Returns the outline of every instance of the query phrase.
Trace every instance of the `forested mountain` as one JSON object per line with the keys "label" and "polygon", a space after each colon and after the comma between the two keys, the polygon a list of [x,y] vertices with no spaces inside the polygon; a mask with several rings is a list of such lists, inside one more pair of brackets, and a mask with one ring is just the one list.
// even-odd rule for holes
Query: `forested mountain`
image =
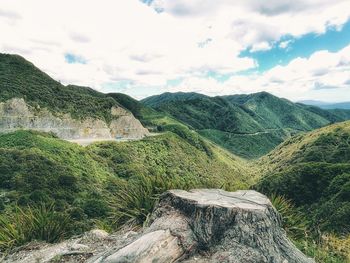
{"label": "forested mountain", "polygon": [[316,107],[299,104],[274,96],[266,92],[262,92],[248,95],[239,95],[211,97],[198,94],[191,93],[186,96],[186,93],[176,93],[172,95],[168,93],[144,99],[142,103],[177,119],[196,130],[205,137],[228,149],[230,151],[243,157],[253,158],[261,156],[267,153],[284,140],[294,134],[304,131],[308,131],[336,122],[342,121],[350,118],[350,111],[345,110],[329,111],[321,109]]}

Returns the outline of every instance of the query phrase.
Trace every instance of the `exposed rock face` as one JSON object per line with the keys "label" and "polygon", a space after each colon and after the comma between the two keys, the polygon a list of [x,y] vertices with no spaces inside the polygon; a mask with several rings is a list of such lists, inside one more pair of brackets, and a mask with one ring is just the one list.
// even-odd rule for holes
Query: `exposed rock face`
{"label": "exposed rock face", "polygon": [[74,139],[88,139],[93,138],[110,139],[114,138],[139,139],[147,135],[148,131],[131,113],[120,107],[111,107],[111,114],[116,117],[114,118],[109,125],[105,122],[98,119],[88,118],[84,120],[78,120],[74,119],[68,114],[54,115],[49,111],[45,109],[34,109],[28,105],[26,103],[23,99],[14,98],[6,102],[0,103],[0,132],[10,132],[19,129],[31,129],[54,133],[59,137],[63,139],[73,140]]}
{"label": "exposed rock face", "polygon": [[[61,262],[118,263],[137,262],[141,263],[155,262],[159,263],[180,262],[206,262],[217,263],[221,262],[240,263],[301,263],[314,262],[299,251],[287,238],[285,232],[281,228],[279,215],[265,196],[255,191],[247,191],[227,192],[216,189],[204,189],[188,191],[176,190],[168,191],[161,196],[159,203],[152,215],[149,226],[139,233],[131,232],[127,234],[112,235],[107,237],[103,235],[95,249],[90,246],[88,235],[74,243],[76,248],[87,255],[82,261],[60,261]],[[8,257],[13,261],[4,262],[32,262],[30,255],[26,257],[21,257],[21,261],[16,261],[18,254]],[[65,245],[64,253],[56,255],[67,256],[67,245]],[[115,240],[107,242],[103,240]]]}

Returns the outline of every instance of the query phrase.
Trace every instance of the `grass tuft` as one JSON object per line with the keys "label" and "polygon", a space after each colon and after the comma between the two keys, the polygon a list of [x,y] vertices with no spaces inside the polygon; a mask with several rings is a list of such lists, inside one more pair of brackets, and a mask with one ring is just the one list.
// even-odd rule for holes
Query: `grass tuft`
{"label": "grass tuft", "polygon": [[51,243],[57,242],[66,237],[69,231],[70,217],[63,212],[56,212],[53,205],[43,205],[33,207],[29,206],[25,208],[15,207],[14,211],[9,214],[0,215],[0,251],[8,250],[16,246],[19,246],[31,241],[36,240],[45,241]]}

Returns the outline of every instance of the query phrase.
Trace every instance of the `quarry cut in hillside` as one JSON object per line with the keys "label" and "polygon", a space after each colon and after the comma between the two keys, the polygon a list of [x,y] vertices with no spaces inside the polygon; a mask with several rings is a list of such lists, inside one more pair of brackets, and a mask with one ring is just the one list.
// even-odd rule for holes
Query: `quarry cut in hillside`
{"label": "quarry cut in hillside", "polygon": [[139,120],[134,117],[130,112],[121,107],[115,106],[111,108],[112,121],[109,124],[102,120],[90,117],[80,120],[72,118],[70,114],[56,114],[44,108],[35,108],[27,104],[23,98],[14,98],[0,104],[0,133],[12,132],[19,129],[29,129],[47,132],[52,132],[60,138],[67,140],[85,140],[128,139],[140,139],[149,134],[147,129],[143,127]]}
{"label": "quarry cut in hillside", "polygon": [[131,231],[109,235],[101,230],[95,230],[86,234],[81,237],[53,245],[33,245],[32,249],[24,248],[7,257],[4,262],[30,263],[35,262],[77,262],[100,263],[155,262],[159,263],[180,262],[208,262],[217,263],[221,262],[244,263],[298,263],[315,262],[303,254],[290,242],[281,226],[280,216],[266,196],[254,191],[246,191],[228,192],[217,189],[199,189],[190,191],[172,190],[161,195],[159,202],[151,216],[149,225],[138,233]]}

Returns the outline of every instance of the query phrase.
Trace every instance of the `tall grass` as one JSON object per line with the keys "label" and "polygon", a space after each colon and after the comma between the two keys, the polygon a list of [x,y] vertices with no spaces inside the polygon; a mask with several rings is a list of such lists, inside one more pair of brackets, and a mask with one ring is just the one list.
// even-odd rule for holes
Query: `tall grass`
{"label": "tall grass", "polygon": [[111,219],[113,220],[115,226],[119,227],[125,224],[137,225],[141,225],[146,222],[154,208],[155,205],[160,195],[164,192],[170,189],[185,189],[185,190],[202,186],[201,182],[192,178],[183,178],[179,177],[175,178],[168,178],[165,176],[139,176],[135,179],[131,180],[114,194],[116,198],[111,198],[112,201],[108,204],[112,207]]}
{"label": "tall grass", "polygon": [[273,205],[280,214],[282,218],[282,225],[288,236],[292,239],[296,246],[308,256],[313,258],[320,263],[345,263],[350,262],[350,234],[346,237],[340,237],[336,235],[328,233],[322,233],[313,226],[307,218],[305,214],[295,207],[292,201],[285,198],[285,197],[273,194],[269,197]]}
{"label": "tall grass", "polygon": [[291,200],[286,199],[285,197],[274,194],[270,195],[270,201],[282,217],[282,225],[285,230],[287,234],[295,239],[303,238],[307,236],[309,231],[308,229],[310,224],[305,215],[298,210],[294,205]]}
{"label": "tall grass", "polygon": [[70,218],[65,212],[56,212],[53,205],[45,205],[43,204],[38,206],[25,208],[15,207],[14,211],[8,214],[0,215],[0,251],[11,249],[13,247],[22,245],[33,240],[39,240],[49,242],[51,243],[56,242],[67,236],[69,232]]}

